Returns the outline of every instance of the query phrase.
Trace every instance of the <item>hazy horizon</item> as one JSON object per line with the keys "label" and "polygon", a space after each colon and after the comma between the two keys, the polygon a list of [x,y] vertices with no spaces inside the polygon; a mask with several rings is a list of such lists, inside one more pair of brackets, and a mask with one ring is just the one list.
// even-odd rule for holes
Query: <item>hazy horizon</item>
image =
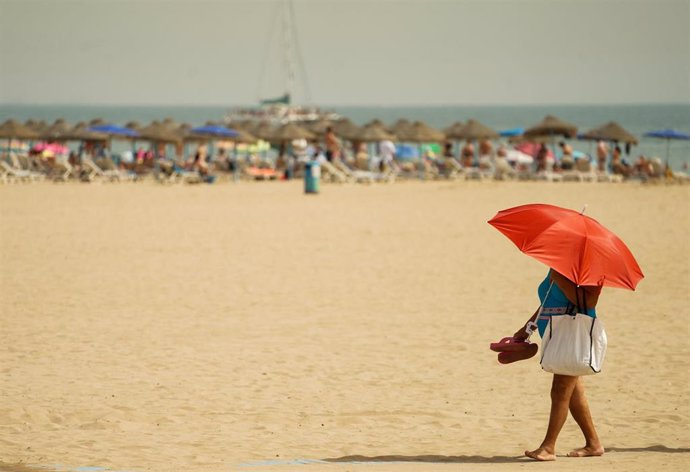
{"label": "hazy horizon", "polygon": [[297,103],[336,107],[492,106],[665,105],[690,103],[690,2],[683,0],[527,0],[520,2],[493,0],[386,0],[377,2],[358,0],[294,0],[291,21],[297,36],[293,41],[282,41],[281,1],[210,0],[195,2],[188,0],[0,0],[0,105],[187,106],[254,106],[259,99],[282,94],[289,85],[284,55],[286,43],[302,53],[291,62],[294,74],[292,92]]}

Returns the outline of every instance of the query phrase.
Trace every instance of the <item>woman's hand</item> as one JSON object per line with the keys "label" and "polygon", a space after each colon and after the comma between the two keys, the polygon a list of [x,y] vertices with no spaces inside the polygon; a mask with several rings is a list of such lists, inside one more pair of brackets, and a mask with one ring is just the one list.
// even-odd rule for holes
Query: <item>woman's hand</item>
{"label": "woman's hand", "polygon": [[528,335],[526,331],[526,326],[524,326],[518,330],[513,336],[514,339],[518,341],[523,341],[527,339]]}

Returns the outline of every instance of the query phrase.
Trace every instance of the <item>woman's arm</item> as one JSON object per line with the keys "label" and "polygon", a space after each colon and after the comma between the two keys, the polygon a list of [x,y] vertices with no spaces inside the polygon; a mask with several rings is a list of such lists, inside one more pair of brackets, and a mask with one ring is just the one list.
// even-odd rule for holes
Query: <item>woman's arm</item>
{"label": "woman's arm", "polygon": [[[582,291],[579,297],[577,291],[578,287],[566,277],[555,270],[551,270],[550,275],[551,279],[561,290],[572,304],[576,306],[578,305],[578,297],[581,303],[583,299]],[[581,286],[579,287],[586,295],[587,307],[583,308],[592,308],[596,307],[601,290],[601,287],[593,286]]]}

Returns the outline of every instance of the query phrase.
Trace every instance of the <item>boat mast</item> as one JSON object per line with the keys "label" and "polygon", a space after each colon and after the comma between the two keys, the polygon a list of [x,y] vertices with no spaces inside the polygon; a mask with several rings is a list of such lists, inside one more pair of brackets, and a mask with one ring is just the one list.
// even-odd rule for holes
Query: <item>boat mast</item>
{"label": "boat mast", "polygon": [[294,46],[292,41],[293,37],[293,33],[291,21],[290,8],[291,6],[289,1],[284,1],[282,7],[282,22],[283,44],[285,78],[284,89],[285,93],[288,97],[288,102],[289,104],[294,92],[294,80],[295,78],[293,60],[294,54],[293,50]]}
{"label": "boat mast", "polygon": [[[310,103],[310,90],[306,72],[297,34],[294,10],[292,0],[280,0],[274,12],[274,16],[271,22],[270,36],[268,46],[262,64],[260,78],[257,84],[257,97],[260,103],[280,103],[290,105],[295,98],[297,74],[295,62],[299,62],[300,85],[303,89],[304,94],[303,98],[306,103]],[[281,77],[283,81],[283,96],[269,99],[261,99],[261,85],[265,83],[267,67],[270,60],[273,40],[277,40],[278,46],[282,51],[282,57],[280,57],[280,49],[276,63],[282,63],[282,72]]]}

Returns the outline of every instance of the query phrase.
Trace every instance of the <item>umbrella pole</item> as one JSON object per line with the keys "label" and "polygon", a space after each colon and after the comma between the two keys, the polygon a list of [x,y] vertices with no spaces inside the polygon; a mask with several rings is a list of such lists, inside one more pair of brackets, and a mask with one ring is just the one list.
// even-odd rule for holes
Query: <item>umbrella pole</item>
{"label": "umbrella pole", "polygon": [[666,167],[668,170],[669,165],[670,147],[670,139],[667,139],[666,156]]}
{"label": "umbrella pole", "polygon": [[474,143],[474,150],[473,163],[473,167],[476,165],[478,168],[478,163],[479,159],[478,155],[479,151],[478,148],[479,144],[479,140],[475,138]]}
{"label": "umbrella pole", "polygon": [[419,143],[418,144],[418,151],[420,158],[421,164],[420,177],[421,181],[426,179],[426,160],[423,151],[423,147],[421,142]]}
{"label": "umbrella pole", "polygon": [[237,142],[234,142],[233,145],[233,178],[234,182],[238,182],[239,180],[239,176],[237,146]]}

